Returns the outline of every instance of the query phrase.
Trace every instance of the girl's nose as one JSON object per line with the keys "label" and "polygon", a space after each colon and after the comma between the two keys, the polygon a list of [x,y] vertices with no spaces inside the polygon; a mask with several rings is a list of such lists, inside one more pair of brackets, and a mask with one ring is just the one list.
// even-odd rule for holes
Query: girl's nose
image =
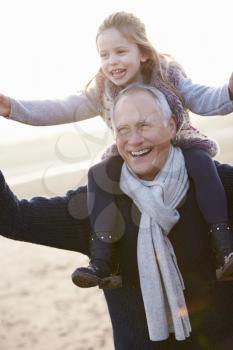
{"label": "girl's nose", "polygon": [[111,55],[109,58],[109,63],[112,65],[114,65],[118,63],[118,57],[117,59],[116,55]]}

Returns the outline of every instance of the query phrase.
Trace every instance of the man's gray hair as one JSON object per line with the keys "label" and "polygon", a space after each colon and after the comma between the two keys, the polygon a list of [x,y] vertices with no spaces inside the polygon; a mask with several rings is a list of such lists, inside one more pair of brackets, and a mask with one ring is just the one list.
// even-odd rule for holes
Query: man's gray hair
{"label": "man's gray hair", "polygon": [[120,92],[115,99],[111,110],[111,118],[114,125],[114,113],[115,107],[118,102],[123,95],[130,91],[137,90],[148,91],[152,96],[158,104],[160,108],[162,113],[162,117],[164,124],[164,126],[167,126],[167,124],[172,115],[172,112],[165,96],[161,91],[151,86],[143,84],[144,83],[132,83],[122,90]]}

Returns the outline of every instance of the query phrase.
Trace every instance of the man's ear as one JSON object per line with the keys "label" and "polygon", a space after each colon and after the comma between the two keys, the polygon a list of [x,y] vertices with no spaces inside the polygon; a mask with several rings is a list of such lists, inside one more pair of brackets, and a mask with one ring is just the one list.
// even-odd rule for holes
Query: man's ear
{"label": "man's ear", "polygon": [[169,125],[170,133],[171,140],[174,140],[176,136],[177,129],[177,125],[175,117],[172,115],[169,121]]}

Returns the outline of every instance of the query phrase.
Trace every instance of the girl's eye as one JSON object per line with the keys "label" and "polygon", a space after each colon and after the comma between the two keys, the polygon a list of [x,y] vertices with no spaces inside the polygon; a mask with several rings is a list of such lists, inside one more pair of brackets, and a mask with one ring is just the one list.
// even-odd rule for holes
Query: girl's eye
{"label": "girl's eye", "polygon": [[107,58],[108,54],[107,56],[107,53],[101,53],[100,56],[101,59],[103,59]]}
{"label": "girl's eye", "polygon": [[118,54],[122,54],[126,53],[126,50],[118,50],[117,54],[118,52]]}

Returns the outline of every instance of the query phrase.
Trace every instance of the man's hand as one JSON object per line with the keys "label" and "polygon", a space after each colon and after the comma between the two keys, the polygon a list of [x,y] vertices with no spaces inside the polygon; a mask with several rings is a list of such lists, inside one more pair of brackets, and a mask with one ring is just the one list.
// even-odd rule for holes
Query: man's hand
{"label": "man's hand", "polygon": [[233,74],[232,72],[229,82],[229,92],[231,100],[233,100]]}
{"label": "man's hand", "polygon": [[6,117],[10,117],[9,116],[11,109],[10,98],[2,94],[0,94],[0,116]]}

